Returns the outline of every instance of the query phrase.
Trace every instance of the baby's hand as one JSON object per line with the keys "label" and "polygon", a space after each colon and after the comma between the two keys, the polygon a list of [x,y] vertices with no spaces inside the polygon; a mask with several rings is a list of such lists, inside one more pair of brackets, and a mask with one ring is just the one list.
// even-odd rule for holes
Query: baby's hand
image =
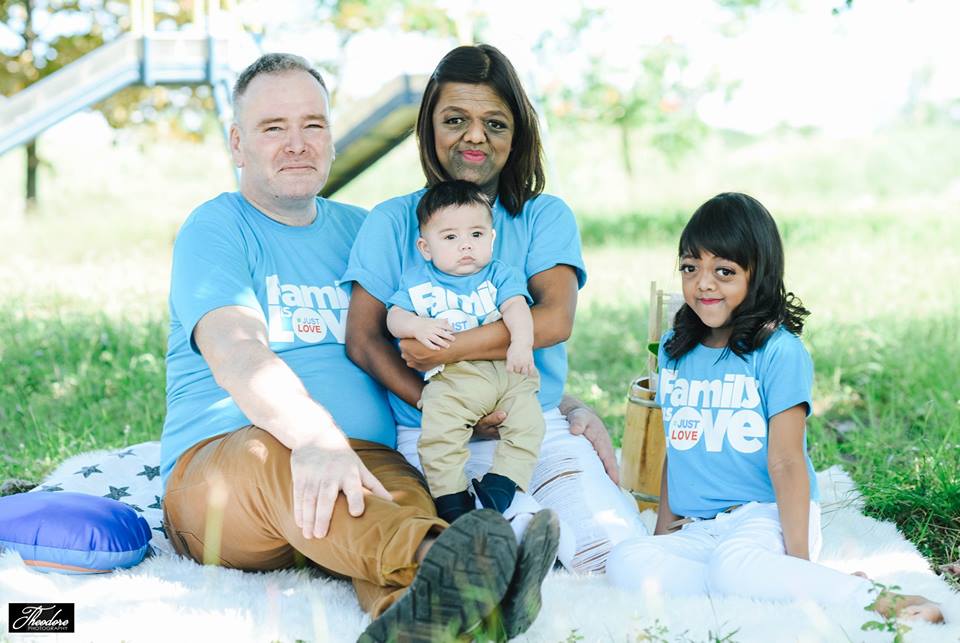
{"label": "baby's hand", "polygon": [[415,327],[415,338],[428,348],[432,350],[438,350],[449,347],[450,343],[455,339],[452,328],[447,320],[421,317]]}
{"label": "baby's hand", "polygon": [[535,373],[535,369],[532,349],[529,347],[518,346],[514,343],[511,343],[507,350],[506,361],[508,371],[529,376]]}

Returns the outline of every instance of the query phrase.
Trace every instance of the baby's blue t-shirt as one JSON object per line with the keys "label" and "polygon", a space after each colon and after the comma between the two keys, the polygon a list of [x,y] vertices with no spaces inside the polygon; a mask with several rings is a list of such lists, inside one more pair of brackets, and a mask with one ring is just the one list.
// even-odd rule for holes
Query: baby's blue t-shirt
{"label": "baby's blue t-shirt", "polygon": [[[581,253],[579,232],[572,211],[561,199],[549,195],[541,195],[528,201],[517,216],[510,215],[497,199],[493,207],[493,224],[496,231],[493,258],[517,269],[528,281],[532,276],[558,265],[569,265],[575,270],[580,288],[585,284],[586,274]],[[419,230],[415,208],[426,190],[419,191],[389,200],[375,207],[364,222],[353,248],[344,281],[356,281],[374,297],[386,304],[399,288],[401,276],[410,265],[423,263],[423,259],[416,247]],[[541,376],[540,403],[544,410],[559,406],[567,373],[567,358],[565,344],[534,350],[535,364]],[[406,426],[420,426],[421,416],[419,411],[391,393],[389,397],[398,424]]]}
{"label": "baby's blue t-shirt", "polygon": [[499,309],[505,301],[516,296],[523,296],[528,303],[532,303],[524,279],[516,269],[500,261],[494,260],[478,272],[471,275],[451,275],[438,270],[432,262],[423,261],[419,264],[409,266],[402,275],[399,288],[387,302],[423,317],[447,319],[454,332],[461,332],[500,319]]}
{"label": "baby's blue t-shirt", "polygon": [[[768,422],[771,417],[798,404],[806,404],[808,416],[812,409],[813,364],[800,338],[781,327],[759,348],[741,358],[729,351],[700,344],[677,360],[669,359],[663,348],[674,331],[667,331],[661,339],[659,357],[660,368],[657,399],[662,408],[668,459],[668,493],[670,509],[679,516],[709,518],[732,506],[752,502],[776,502],[767,466]],[[805,457],[809,474],[811,500],[820,500],[815,473],[805,446]]]}
{"label": "baby's blue t-shirt", "polygon": [[218,386],[193,340],[193,330],[207,312],[226,306],[246,306],[261,316],[267,328],[270,348],[299,376],[312,398],[327,409],[347,436],[395,446],[395,425],[382,387],[345,356],[345,333],[351,286],[338,280],[345,270],[350,249],[365,215],[363,209],[317,198],[317,217],[309,226],[288,226],[267,217],[238,193],[225,193],[197,208],[183,224],[174,247],[170,297],[170,331],[167,356],[167,413],[161,440],[161,474],[164,484],[179,455],[201,440],[251,424],[226,391]]}

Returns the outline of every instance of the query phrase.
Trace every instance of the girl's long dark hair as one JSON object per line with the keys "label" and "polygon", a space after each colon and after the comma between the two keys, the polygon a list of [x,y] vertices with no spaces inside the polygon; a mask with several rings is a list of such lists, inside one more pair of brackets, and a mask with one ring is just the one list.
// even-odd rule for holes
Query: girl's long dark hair
{"label": "girl's long dark hair", "polygon": [[[699,258],[703,251],[736,263],[749,271],[748,293],[742,303],[733,311],[730,322],[732,331],[727,348],[740,357],[761,347],[781,325],[796,336],[801,334],[805,319],[810,313],[793,294],[786,292],[783,281],[784,271],[784,257],[782,241],[773,218],[764,206],[754,198],[740,193],[723,193],[714,197],[699,207],[685,227],[680,238],[678,256]],[[677,359],[691,350],[704,339],[710,330],[688,305],[684,304],[674,318],[674,334],[663,348],[672,359]]]}

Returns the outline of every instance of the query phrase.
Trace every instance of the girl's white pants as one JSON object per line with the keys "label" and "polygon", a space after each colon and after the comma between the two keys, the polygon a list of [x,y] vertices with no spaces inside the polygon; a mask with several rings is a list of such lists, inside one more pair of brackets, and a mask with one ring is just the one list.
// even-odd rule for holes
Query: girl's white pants
{"label": "girl's white pants", "polygon": [[[602,572],[611,548],[622,541],[648,534],[640,519],[636,503],[616,486],[607,475],[593,447],[585,437],[571,434],[565,417],[555,408],[544,413],[546,430],[539,457],[530,486],[530,494],[518,492],[512,505],[505,514],[520,538],[524,528],[535,513],[544,507],[554,510],[561,520],[561,534],[558,558],[566,568],[576,572]],[[480,478],[491,468],[496,440],[469,442],[470,458],[465,468],[468,479]],[[420,427],[397,426],[398,449],[408,461],[421,470],[417,447]]]}
{"label": "girl's white pants", "polygon": [[[786,555],[777,504],[753,502],[714,518],[687,523],[680,531],[665,535],[636,538],[619,543],[610,554],[607,565],[607,576],[614,585],[655,594],[664,593],[676,595],[734,595],[763,600],[783,601],[805,599],[824,604],[848,603],[865,607],[874,600],[870,592],[872,584],[866,579],[837,571],[815,563]],[[818,558],[822,542],[819,504],[811,501],[809,527],[809,547],[812,561]]]}

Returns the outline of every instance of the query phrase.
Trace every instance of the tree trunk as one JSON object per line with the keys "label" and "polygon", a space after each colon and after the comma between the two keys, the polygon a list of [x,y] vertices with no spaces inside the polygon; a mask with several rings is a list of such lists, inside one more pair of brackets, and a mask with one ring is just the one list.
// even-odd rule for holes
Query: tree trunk
{"label": "tree trunk", "polygon": [[633,178],[634,173],[631,156],[630,133],[630,124],[625,120],[618,123],[620,132],[622,159],[623,165],[628,177]]}
{"label": "tree trunk", "polygon": [[25,185],[26,201],[26,211],[30,212],[36,209],[37,203],[37,172],[39,164],[39,159],[37,154],[36,139],[35,139],[26,144],[26,181]]}
{"label": "tree trunk", "polygon": [[[26,144],[26,171],[25,194],[25,212],[29,213],[37,208],[37,171],[39,163],[36,146],[36,138]],[[37,37],[33,24],[33,14],[34,4],[33,0],[25,0],[23,4],[26,14],[23,34],[25,50],[31,53]]]}

